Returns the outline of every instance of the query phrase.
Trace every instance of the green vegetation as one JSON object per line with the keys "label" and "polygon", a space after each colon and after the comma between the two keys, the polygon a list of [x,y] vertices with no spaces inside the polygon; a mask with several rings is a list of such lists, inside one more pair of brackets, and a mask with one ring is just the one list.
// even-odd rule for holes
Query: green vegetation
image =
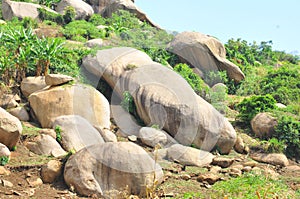
{"label": "green vegetation", "polygon": [[293,198],[296,196],[289,193],[288,185],[287,187],[282,181],[278,180],[273,180],[266,177],[266,176],[249,173],[240,177],[234,178],[227,181],[221,181],[214,184],[212,188],[214,192],[211,196],[213,198],[223,198],[226,196],[229,198],[236,198],[247,199],[260,198],[259,196],[266,198]]}
{"label": "green vegetation", "polygon": [[133,97],[132,96],[129,91],[125,91],[123,94],[123,98],[121,102],[121,104],[122,108],[123,108],[129,113],[133,115],[137,114],[136,113],[136,108]]}
{"label": "green vegetation", "polygon": [[9,157],[7,156],[1,156],[0,159],[0,166],[5,166],[9,161]]}
{"label": "green vegetation", "polygon": [[61,126],[57,125],[56,127],[55,125],[56,139],[60,144],[62,140],[62,134],[61,136],[62,131]]}
{"label": "green vegetation", "polygon": [[247,123],[251,123],[250,122],[255,116],[257,114],[261,112],[266,112],[272,110],[276,108],[276,102],[274,98],[270,95],[268,94],[266,95],[262,95],[256,96],[256,95],[249,97],[251,98],[246,98],[241,102],[237,105],[237,110],[238,108],[239,112],[238,118]]}

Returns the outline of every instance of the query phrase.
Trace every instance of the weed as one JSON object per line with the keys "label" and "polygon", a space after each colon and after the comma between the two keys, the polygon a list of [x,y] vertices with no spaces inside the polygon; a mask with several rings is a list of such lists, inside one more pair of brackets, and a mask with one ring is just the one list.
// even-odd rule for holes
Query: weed
{"label": "weed", "polygon": [[62,131],[61,126],[57,125],[55,127],[56,137],[56,139],[60,144],[62,140],[62,134],[61,136]]}
{"label": "weed", "polygon": [[5,166],[9,161],[9,157],[7,156],[1,156],[0,159],[0,164],[1,166]]}

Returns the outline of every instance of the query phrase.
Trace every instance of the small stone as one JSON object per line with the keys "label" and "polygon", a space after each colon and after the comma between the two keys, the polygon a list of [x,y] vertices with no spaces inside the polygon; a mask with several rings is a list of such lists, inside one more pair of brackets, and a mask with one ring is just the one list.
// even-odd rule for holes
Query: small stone
{"label": "small stone", "polygon": [[1,143],[0,144],[0,157],[4,157],[3,156],[10,158],[11,153],[9,149],[8,150],[7,146]]}
{"label": "small stone", "polygon": [[25,108],[20,106],[21,107],[17,107],[9,110],[8,112],[12,115],[18,118],[19,120],[24,121],[29,121],[30,117],[29,119],[29,115],[26,109]]}
{"label": "small stone", "polygon": [[58,74],[49,74],[45,76],[45,81],[47,85],[52,86],[61,85],[69,82],[75,80],[71,77],[66,75]]}
{"label": "small stone", "polygon": [[60,175],[61,175],[62,171],[62,165],[60,161],[56,160],[50,160],[47,164],[42,167],[41,172],[41,176],[44,183],[50,183],[54,182],[56,178]]}
{"label": "small stone", "polygon": [[254,167],[258,165],[258,162],[254,161],[249,161],[242,164],[244,165],[242,166],[246,167],[247,166]]}
{"label": "small stone", "polygon": [[56,139],[56,133],[54,129],[50,129],[44,128],[46,129],[42,129],[38,132],[41,134],[49,135],[55,139]]}
{"label": "small stone", "polygon": [[10,171],[5,168],[6,167],[0,166],[0,175],[10,175]]}
{"label": "small stone", "polygon": [[32,178],[27,178],[26,180],[31,187],[37,187],[43,184],[43,182],[41,178],[36,178],[30,179]]}
{"label": "small stone", "polygon": [[242,171],[245,172],[249,172],[253,169],[252,168],[251,166],[247,166],[243,167]]}
{"label": "small stone", "polygon": [[11,181],[3,180],[2,178],[1,182],[2,186],[7,187],[13,188],[11,187],[13,187],[13,183],[9,182]]}
{"label": "small stone", "polygon": [[212,166],[210,169],[211,174],[212,173],[216,173],[215,174],[220,172],[222,169],[220,166]]}
{"label": "small stone", "polygon": [[238,177],[242,175],[242,171],[236,168],[231,168],[233,169],[230,169],[229,175],[233,177]]}
{"label": "small stone", "polygon": [[137,140],[137,136],[133,135],[129,135],[131,136],[128,136],[128,139],[133,142],[136,142]]}
{"label": "small stone", "polygon": [[235,159],[220,157],[215,157],[212,162],[212,165],[216,165],[221,167],[223,168],[227,168],[233,164],[234,160]]}
{"label": "small stone", "polygon": [[187,174],[184,174],[180,176],[181,179],[186,180],[186,181],[191,179],[191,176]]}
{"label": "small stone", "polygon": [[197,181],[200,182],[206,182],[210,184],[211,185],[218,181],[220,178],[220,177],[216,175],[211,173],[206,173],[208,174],[201,174],[197,177]]}
{"label": "small stone", "polygon": [[275,171],[274,170],[269,168],[265,168],[264,170],[264,174],[270,178],[274,180],[277,180],[279,176],[279,174]]}
{"label": "small stone", "polygon": [[243,139],[239,136],[238,136],[234,146],[235,151],[242,154],[243,153],[245,153],[245,149],[244,151],[245,148],[245,145]]}

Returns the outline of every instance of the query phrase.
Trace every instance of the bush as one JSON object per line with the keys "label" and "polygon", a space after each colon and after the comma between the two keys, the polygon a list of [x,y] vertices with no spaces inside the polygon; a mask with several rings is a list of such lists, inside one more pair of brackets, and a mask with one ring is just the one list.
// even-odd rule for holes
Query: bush
{"label": "bush", "polygon": [[276,132],[274,136],[279,140],[284,142],[287,145],[286,150],[286,154],[291,157],[296,157],[294,158],[300,159],[300,121],[291,116],[284,115],[280,117],[279,118],[279,119],[277,127],[275,128],[275,132]]}
{"label": "bush", "polygon": [[299,102],[300,98],[300,77],[299,66],[285,65],[287,66],[283,66],[278,69],[269,70],[269,71],[266,76],[262,79],[260,83],[261,91],[262,94],[271,94],[278,102],[286,104],[289,104],[293,102]]}
{"label": "bush", "polygon": [[105,31],[97,29],[92,23],[90,23],[84,20],[76,20],[66,25],[63,31],[64,36],[68,39],[84,41],[97,38],[104,38],[105,36]]}
{"label": "bush", "polygon": [[175,71],[183,77],[189,84],[196,93],[205,99],[208,100],[207,94],[208,96],[209,92],[209,88],[199,76],[193,72],[193,70],[186,64],[184,64],[180,63],[182,64],[178,64],[174,67],[174,71]]}
{"label": "bush", "polygon": [[236,105],[239,112],[238,118],[245,122],[249,124],[251,120],[255,117],[255,115],[261,112],[272,111],[270,110],[276,109],[276,101],[272,96],[267,94],[268,95],[259,95],[257,96],[255,95],[249,98],[245,98],[243,101]]}

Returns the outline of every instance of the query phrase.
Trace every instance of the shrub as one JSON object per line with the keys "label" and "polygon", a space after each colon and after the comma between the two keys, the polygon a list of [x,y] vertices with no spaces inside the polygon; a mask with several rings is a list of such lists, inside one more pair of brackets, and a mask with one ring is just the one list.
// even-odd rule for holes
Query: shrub
{"label": "shrub", "polygon": [[64,36],[68,39],[85,41],[88,40],[96,38],[104,38],[105,36],[105,32],[104,30],[100,30],[93,25],[93,24],[88,22],[84,20],[75,20],[77,21],[73,21],[66,25],[63,31]]}
{"label": "shrub", "polygon": [[9,161],[9,157],[7,156],[1,156],[0,159],[0,166],[5,166]]}
{"label": "shrub", "polygon": [[280,140],[279,140],[276,138],[271,138],[271,139],[267,141],[266,151],[270,153],[284,153],[286,148],[286,145],[284,141]]}
{"label": "shrub", "polygon": [[62,136],[61,135],[62,131],[61,126],[57,125],[56,127],[55,125],[56,139],[60,144],[62,140]]}
{"label": "shrub", "polygon": [[276,109],[276,101],[272,96],[267,94],[268,95],[260,95],[256,96],[256,95],[249,97],[251,98],[246,98],[241,102],[238,105],[237,103],[237,108],[239,112],[238,118],[242,120],[244,122],[249,123],[254,117],[254,116],[260,112],[264,112]]}
{"label": "shrub", "polygon": [[121,106],[129,113],[133,115],[137,114],[136,113],[136,108],[133,97],[132,96],[129,91],[125,91],[123,94],[123,98],[121,102]]}
{"label": "shrub", "polygon": [[274,136],[279,140],[285,142],[286,146],[287,144],[286,150],[286,154],[291,157],[294,157],[298,159],[300,158],[300,121],[291,116],[284,115],[280,117],[279,118],[279,119],[277,127],[275,128],[275,132],[276,132]]}
{"label": "shrub", "polygon": [[208,96],[209,92],[209,88],[199,76],[193,72],[193,70],[186,64],[184,64],[180,63],[182,64],[178,64],[174,67],[174,71],[175,71],[181,75],[189,84],[196,93],[205,99],[208,100],[207,94]]}
{"label": "shrub", "polygon": [[293,102],[299,102],[300,98],[300,77],[299,66],[285,65],[287,66],[283,66],[278,69],[269,70],[269,71],[266,76],[262,79],[260,83],[261,91],[262,94],[266,94],[268,93],[272,95],[277,101],[285,104],[289,104]]}

